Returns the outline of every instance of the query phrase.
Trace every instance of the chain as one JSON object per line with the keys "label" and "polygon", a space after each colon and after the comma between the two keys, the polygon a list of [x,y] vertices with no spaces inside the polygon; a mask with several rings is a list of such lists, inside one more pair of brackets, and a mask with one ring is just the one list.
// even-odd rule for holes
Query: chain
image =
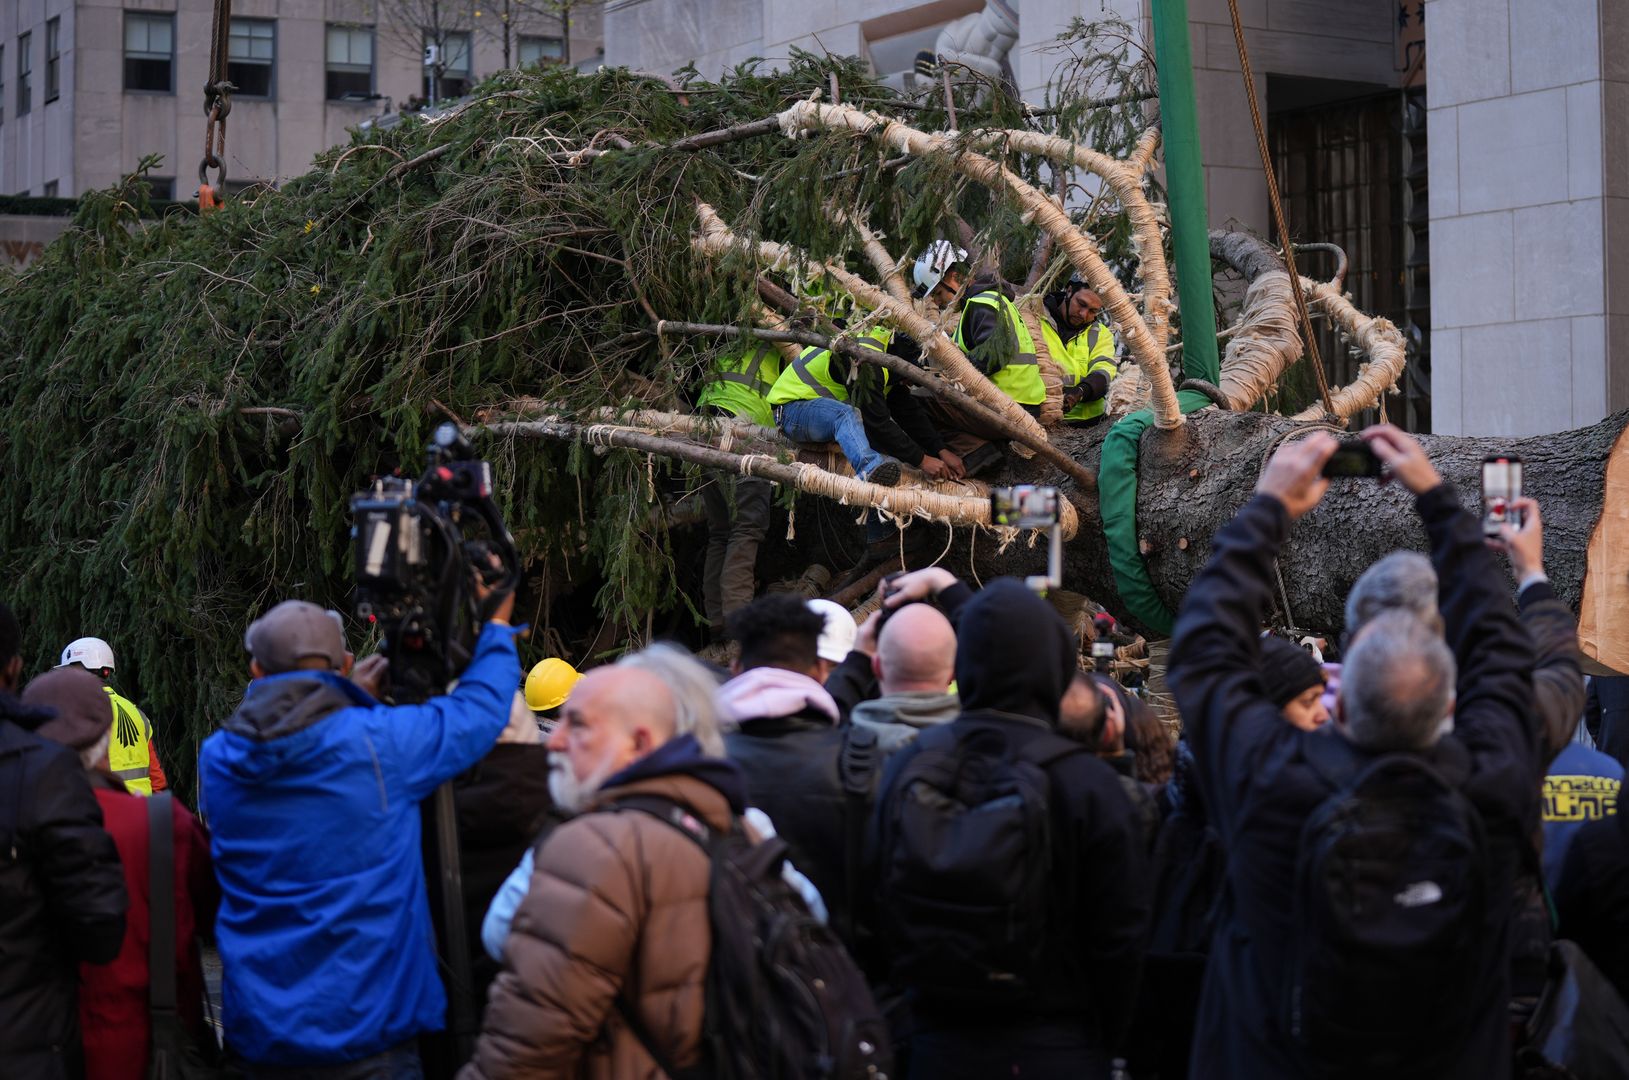
{"label": "chain", "polygon": [[[215,199],[225,182],[226,119],[231,110],[231,95],[235,88],[229,80],[228,67],[230,42],[231,0],[215,0],[209,72],[205,86],[204,109],[206,116],[203,153],[199,166],[200,208],[205,210]],[[212,169],[216,170],[216,182],[211,186],[208,173]]]}
{"label": "chain", "polygon": [[1227,0],[1249,107],[1251,113],[1275,225],[1283,248],[1285,264],[1291,280],[1291,288],[1305,341],[1308,356],[1312,364],[1325,414],[1334,417],[1331,394],[1319,352],[1295,260],[1294,249],[1289,237],[1277,182],[1258,101],[1238,8],[1237,0]]}

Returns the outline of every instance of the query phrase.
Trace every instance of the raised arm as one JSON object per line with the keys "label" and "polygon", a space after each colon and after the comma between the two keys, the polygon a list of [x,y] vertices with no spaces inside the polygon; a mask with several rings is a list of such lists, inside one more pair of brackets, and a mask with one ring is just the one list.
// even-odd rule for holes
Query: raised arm
{"label": "raised arm", "polygon": [[1219,827],[1226,829],[1251,782],[1259,776],[1255,767],[1271,746],[1295,733],[1266,695],[1260,676],[1259,630],[1270,598],[1273,564],[1294,520],[1312,508],[1329,487],[1321,468],[1337,445],[1333,438],[1321,432],[1280,449],[1261,476],[1255,495],[1215,537],[1211,559],[1189,586],[1174,630],[1167,677],[1184,721],[1208,808]]}

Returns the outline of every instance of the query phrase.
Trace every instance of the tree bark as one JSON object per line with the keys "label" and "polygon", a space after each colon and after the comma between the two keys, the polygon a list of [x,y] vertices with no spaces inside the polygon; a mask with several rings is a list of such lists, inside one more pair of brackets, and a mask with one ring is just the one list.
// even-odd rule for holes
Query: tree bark
{"label": "tree bark", "polygon": [[[1190,423],[1175,433],[1149,428],[1141,443],[1137,521],[1149,576],[1165,605],[1176,612],[1186,587],[1208,559],[1213,535],[1250,497],[1264,460],[1281,436],[1301,426],[1282,416],[1207,410],[1189,416]],[[1601,608],[1629,607],[1629,578],[1612,568],[1624,560],[1590,559],[1589,547],[1602,515],[1608,461],[1617,469],[1629,469],[1628,410],[1583,429],[1521,439],[1420,436],[1430,458],[1467,507],[1480,513],[1480,469],[1484,454],[1513,451],[1524,459],[1524,492],[1538,500],[1545,518],[1545,566],[1558,595],[1577,611],[1587,574]],[[1387,552],[1405,547],[1425,551],[1425,538],[1409,494],[1397,484],[1365,479],[1336,479],[1321,504],[1296,524],[1279,564],[1295,623],[1319,631],[1341,631],[1345,596],[1361,572]],[[1096,505],[1082,499],[1078,537],[1065,548],[1064,587],[1086,594],[1120,616],[1126,611],[1114,583]],[[979,576],[1033,573],[1044,563],[1044,552],[1016,544],[998,555],[986,540],[970,554],[952,554],[944,565],[974,568]],[[1054,442],[1095,470],[1106,427],[1054,431]],[[1629,644],[1607,638],[1584,642],[1585,652],[1611,667],[1629,671]],[[1014,463],[996,483],[1055,483],[1062,477],[1039,462]]]}

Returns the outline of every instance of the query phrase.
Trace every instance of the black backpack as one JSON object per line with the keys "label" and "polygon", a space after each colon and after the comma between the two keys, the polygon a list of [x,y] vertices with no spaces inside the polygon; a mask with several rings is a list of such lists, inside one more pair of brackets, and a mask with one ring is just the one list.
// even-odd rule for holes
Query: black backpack
{"label": "black backpack", "polygon": [[[1068,879],[1078,868],[1053,865],[1049,765],[1088,748],[1050,732],[1027,740],[1019,749],[1001,727],[953,725],[924,733],[892,785],[887,802],[878,809],[879,916],[890,952],[892,980],[944,1004],[1023,1005],[1046,987],[1074,978],[1068,957],[1042,954],[1058,914],[1052,896],[1073,890]],[[1010,716],[1004,725],[1041,724]]]}
{"label": "black backpack", "polygon": [[1499,932],[1486,836],[1480,814],[1446,777],[1418,754],[1389,754],[1365,763],[1343,738],[1325,737],[1304,740],[1314,769],[1339,786],[1306,821],[1300,836],[1292,905],[1293,925],[1285,1006],[1286,1029],[1297,1044],[1349,1075],[1417,1073],[1429,1046],[1454,1055],[1478,1020],[1464,998],[1488,978],[1487,951]]}
{"label": "black backpack", "polygon": [[779,837],[753,843],[738,820],[727,834],[714,831],[682,805],[655,795],[619,798],[614,806],[644,812],[662,820],[700,846],[710,860],[709,919],[712,932],[712,950],[707,973],[703,1026],[703,1062],[693,1069],[675,1069],[665,1059],[632,1008],[619,997],[621,1015],[671,1080],[885,1080],[893,1065],[886,1024],[863,977],[835,934],[809,912],[802,898],[780,875],[789,849]]}

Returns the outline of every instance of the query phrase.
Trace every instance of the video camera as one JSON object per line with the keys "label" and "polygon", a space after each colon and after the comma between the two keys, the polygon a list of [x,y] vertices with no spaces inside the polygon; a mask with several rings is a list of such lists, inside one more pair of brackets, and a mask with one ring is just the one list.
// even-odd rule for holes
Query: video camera
{"label": "video camera", "polygon": [[[479,458],[456,424],[441,424],[427,450],[428,468],[418,481],[386,476],[350,499],[357,613],[383,630],[382,654],[388,658],[391,696],[397,704],[423,701],[445,689],[468,665],[481,627],[503,596],[520,586],[521,564],[515,544],[492,497],[490,465]],[[491,592],[483,604],[475,590],[476,575]]]}

